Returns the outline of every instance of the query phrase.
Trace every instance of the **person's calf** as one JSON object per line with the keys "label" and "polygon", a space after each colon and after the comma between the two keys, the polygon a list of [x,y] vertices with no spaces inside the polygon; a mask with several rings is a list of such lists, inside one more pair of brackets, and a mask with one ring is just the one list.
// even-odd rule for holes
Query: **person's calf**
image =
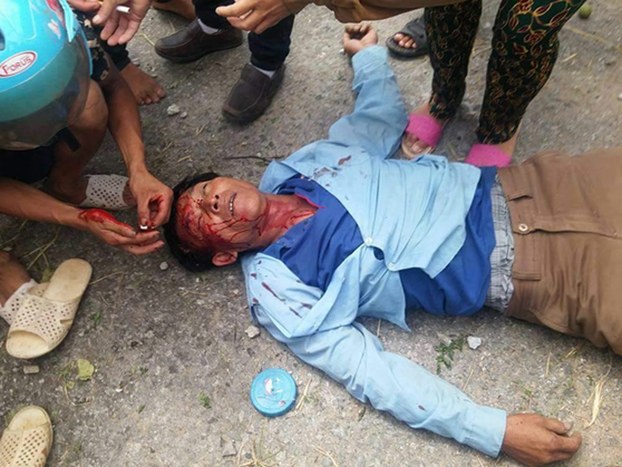
{"label": "person's calf", "polygon": [[9,253],[0,250],[0,318],[4,319],[10,324],[13,315],[19,305],[14,296],[18,292],[25,292],[24,286],[32,281],[31,286],[35,284],[24,267]]}

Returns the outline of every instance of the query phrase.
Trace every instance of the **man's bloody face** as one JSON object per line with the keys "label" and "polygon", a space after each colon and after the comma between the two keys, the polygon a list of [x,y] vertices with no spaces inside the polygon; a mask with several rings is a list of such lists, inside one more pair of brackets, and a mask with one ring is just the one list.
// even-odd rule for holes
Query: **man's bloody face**
{"label": "man's bloody face", "polygon": [[177,204],[177,217],[176,228],[177,234],[184,245],[194,251],[218,252],[223,251],[243,251],[255,247],[260,236],[267,206],[266,196],[250,183],[241,180],[225,177],[218,177],[212,180],[196,184],[179,197]]}

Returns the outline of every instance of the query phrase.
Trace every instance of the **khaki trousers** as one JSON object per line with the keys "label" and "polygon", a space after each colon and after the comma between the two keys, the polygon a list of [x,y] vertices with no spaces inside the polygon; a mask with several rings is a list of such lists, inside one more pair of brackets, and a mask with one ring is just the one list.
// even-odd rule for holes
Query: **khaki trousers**
{"label": "khaki trousers", "polygon": [[617,354],[622,354],[622,147],[611,149],[596,150],[583,155],[573,157],[556,152],[539,154],[522,164],[499,170],[499,177],[509,206],[515,243],[515,259],[512,272],[514,291],[508,310],[509,316],[540,324],[569,335],[585,337],[598,347],[610,346]]}

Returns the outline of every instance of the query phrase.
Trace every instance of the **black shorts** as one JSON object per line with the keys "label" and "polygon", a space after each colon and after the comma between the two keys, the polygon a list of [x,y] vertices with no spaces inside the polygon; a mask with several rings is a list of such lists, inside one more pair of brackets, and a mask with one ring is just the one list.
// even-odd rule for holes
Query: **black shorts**
{"label": "black shorts", "polygon": [[31,150],[19,151],[0,149],[0,176],[17,180],[27,183],[34,183],[48,176],[55,162],[54,151],[54,145],[42,146]]}

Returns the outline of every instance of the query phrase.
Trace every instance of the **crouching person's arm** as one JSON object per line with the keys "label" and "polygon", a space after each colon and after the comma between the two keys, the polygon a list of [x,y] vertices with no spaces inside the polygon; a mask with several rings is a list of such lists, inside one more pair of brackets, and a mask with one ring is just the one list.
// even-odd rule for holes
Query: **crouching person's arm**
{"label": "crouching person's arm", "polygon": [[139,112],[135,99],[129,87],[114,65],[110,64],[106,78],[99,82],[107,104],[109,116],[108,127],[119,148],[128,171],[130,189],[137,203],[138,219],[139,225],[154,229],[165,223],[169,218],[172,200],[172,190],[161,182],[150,173],[145,162],[145,154]]}
{"label": "crouching person's arm", "polygon": [[156,250],[162,246],[163,242],[159,240],[157,231],[145,232],[137,232],[130,226],[117,220],[108,212],[98,209],[81,209],[61,201],[24,183],[11,179],[0,177],[0,213],[19,218],[68,226],[81,230],[89,232],[108,244],[134,254],[145,254]]}

